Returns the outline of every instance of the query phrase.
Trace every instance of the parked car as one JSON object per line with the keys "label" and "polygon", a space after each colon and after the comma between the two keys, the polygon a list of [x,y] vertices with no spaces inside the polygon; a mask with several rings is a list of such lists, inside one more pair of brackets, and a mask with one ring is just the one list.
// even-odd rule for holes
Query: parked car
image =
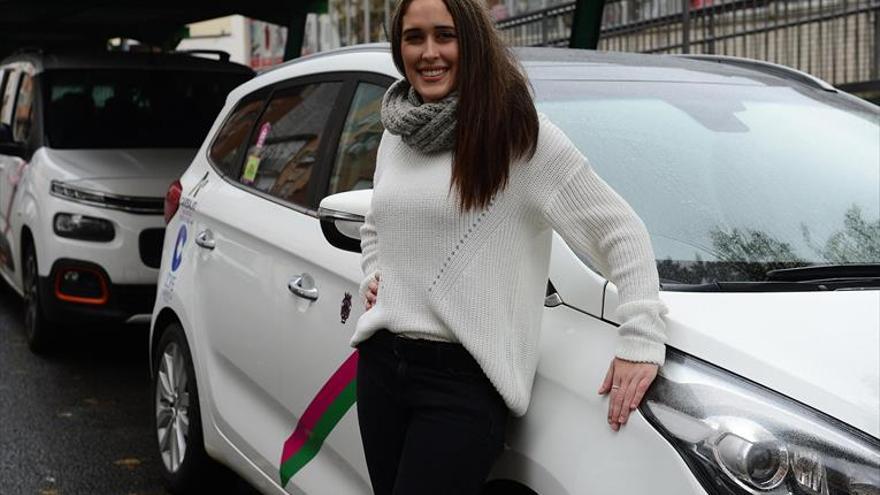
{"label": "parked car", "polygon": [[228,61],[228,55],[212,60],[185,53],[158,54],[136,53],[55,53],[28,50],[3,60],[0,67],[0,275],[25,299],[25,326],[28,344],[34,352],[47,349],[60,322],[148,322],[154,301],[164,232],[163,205],[167,184],[179,177],[189,164],[231,89],[254,76],[252,69]]}
{"label": "parked car", "polygon": [[[803,73],[758,61],[717,57],[693,58],[553,49],[517,50],[533,85],[538,109],[565,131],[603,177],[632,204],[651,232],[668,313],[668,360],[641,407],[618,434],[607,427],[607,398],[596,394],[615,346],[617,291],[589,259],[582,259],[554,234],[537,376],[528,414],[512,421],[505,449],[487,484],[488,494],[880,494],[880,191],[880,110]],[[167,192],[168,223],[150,339],[156,436],[163,471],[173,491],[199,484],[198,469],[216,460],[231,467],[265,493],[368,494],[370,489],[353,405],[357,354],[347,345],[363,306],[357,287],[361,280],[358,229],[370,204],[374,159],[383,130],[378,113],[385,88],[398,77],[387,45],[369,45],[313,55],[269,71],[234,90],[189,169]]]}

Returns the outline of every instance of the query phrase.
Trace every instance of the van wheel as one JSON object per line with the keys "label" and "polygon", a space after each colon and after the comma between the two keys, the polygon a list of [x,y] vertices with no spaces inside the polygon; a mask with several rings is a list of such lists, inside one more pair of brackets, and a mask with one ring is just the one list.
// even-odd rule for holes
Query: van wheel
{"label": "van wheel", "polygon": [[51,324],[46,317],[40,297],[40,284],[36,253],[32,243],[25,243],[22,278],[25,308],[24,325],[27,343],[31,351],[38,354],[43,353],[50,349],[54,336]]}
{"label": "van wheel", "polygon": [[196,378],[189,347],[180,324],[173,323],[166,328],[159,342],[154,360],[152,383],[153,389],[154,428],[161,461],[161,470],[167,486],[171,492],[177,494],[198,492],[198,484],[210,479],[208,471],[213,463],[205,453]]}

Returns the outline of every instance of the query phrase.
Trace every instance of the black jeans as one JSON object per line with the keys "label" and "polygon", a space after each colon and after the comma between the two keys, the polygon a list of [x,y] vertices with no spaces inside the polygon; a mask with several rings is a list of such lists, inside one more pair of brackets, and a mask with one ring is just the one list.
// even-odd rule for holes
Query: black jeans
{"label": "black jeans", "polygon": [[502,450],[508,410],[502,399],[474,359],[461,345],[398,337],[385,330],[381,330],[358,346],[360,351],[357,380],[357,404],[359,423],[371,482],[375,495],[457,495],[478,494],[494,462]]}

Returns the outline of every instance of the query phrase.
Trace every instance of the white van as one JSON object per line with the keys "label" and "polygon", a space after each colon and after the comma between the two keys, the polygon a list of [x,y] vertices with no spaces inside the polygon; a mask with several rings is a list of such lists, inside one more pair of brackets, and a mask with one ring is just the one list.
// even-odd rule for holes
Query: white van
{"label": "white van", "polygon": [[229,62],[227,56],[212,60],[185,53],[69,53],[26,51],[0,61],[0,274],[25,300],[25,326],[28,344],[35,353],[46,349],[64,322],[147,322],[154,301],[164,230],[164,193],[188,166],[230,90],[254,76],[250,68]]}

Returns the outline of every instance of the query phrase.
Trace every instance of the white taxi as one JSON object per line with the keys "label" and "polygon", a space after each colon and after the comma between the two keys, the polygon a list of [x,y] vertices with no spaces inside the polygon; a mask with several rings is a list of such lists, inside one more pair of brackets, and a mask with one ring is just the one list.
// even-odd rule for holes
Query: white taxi
{"label": "white taxi", "polygon": [[[879,494],[880,490],[880,196],[880,110],[807,75],[757,61],[708,56],[702,59],[551,49],[517,51],[534,88],[537,106],[589,157],[593,166],[638,212],[651,234],[668,314],[669,358],[636,415],[617,434],[606,425],[607,399],[596,394],[616,340],[616,288],[554,235],[537,376],[528,415],[512,421],[504,451],[486,483],[486,494]],[[372,45],[319,54],[270,70],[234,90],[187,173],[167,191],[168,224],[150,336],[157,449],[170,487],[179,493],[199,487],[201,470],[216,460],[231,467],[265,493],[367,494],[370,490],[354,409],[357,352],[347,345],[364,306],[357,291],[361,279],[358,228],[369,205],[376,150],[382,134],[379,109],[384,90],[398,77],[387,45]]]}

